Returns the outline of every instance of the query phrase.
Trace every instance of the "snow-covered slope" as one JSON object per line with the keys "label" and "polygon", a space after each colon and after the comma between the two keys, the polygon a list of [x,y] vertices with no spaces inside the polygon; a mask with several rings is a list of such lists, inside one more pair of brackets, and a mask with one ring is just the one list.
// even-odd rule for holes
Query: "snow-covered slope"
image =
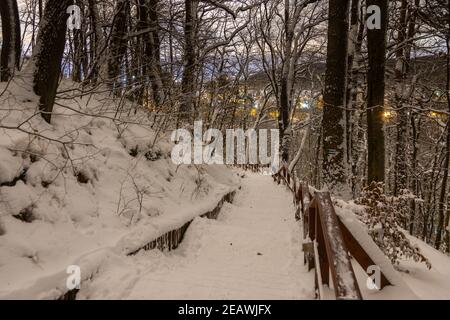
{"label": "snow-covered slope", "polygon": [[402,271],[400,274],[417,296],[422,299],[441,299],[450,300],[450,257],[437,250],[420,240],[416,238],[409,236],[411,242],[419,247],[424,256],[428,258],[433,266],[429,271],[424,264],[420,264],[413,261],[403,261],[400,265]]}
{"label": "snow-covered slope", "polygon": [[89,277],[100,261],[110,254],[124,254],[149,240],[183,224],[196,216],[214,208],[224,195],[237,188],[239,181],[237,175],[223,166],[175,166],[170,159],[171,147],[170,132],[156,134],[158,122],[164,120],[139,110],[135,114],[133,106],[102,94],[91,95],[72,90],[69,95],[77,97],[68,99],[68,92],[59,94],[51,125],[44,122],[36,112],[37,101],[23,78],[16,77],[11,84],[0,86],[0,172],[0,298],[57,298],[65,291],[66,267],[75,264],[82,266],[82,278]]}
{"label": "snow-covered slope", "polygon": [[405,233],[413,245],[418,246],[422,254],[428,259],[432,266],[429,270],[425,263],[416,262],[411,259],[403,259],[395,269],[387,258],[383,254],[372,240],[367,231],[366,227],[357,217],[356,212],[363,210],[362,206],[357,205],[352,202],[345,202],[341,200],[336,200],[336,210],[342,221],[354,236],[365,249],[374,262],[379,266],[385,275],[394,286],[388,286],[380,291],[370,289],[365,285],[368,279],[365,271],[354,261],[354,267],[364,299],[381,299],[385,300],[389,299],[450,299],[450,257],[436,250],[422,241]]}

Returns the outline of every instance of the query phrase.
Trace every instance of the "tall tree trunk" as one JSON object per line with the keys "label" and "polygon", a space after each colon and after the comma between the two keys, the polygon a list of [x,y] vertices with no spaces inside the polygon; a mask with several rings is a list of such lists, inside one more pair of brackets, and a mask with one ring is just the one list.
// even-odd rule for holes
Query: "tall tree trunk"
{"label": "tall tree trunk", "polygon": [[159,24],[158,9],[159,0],[150,0],[149,14],[150,24],[149,24],[152,31],[150,34],[151,38],[149,40],[149,54],[151,58],[150,67],[150,78],[152,85],[153,98],[157,107],[160,107],[162,103],[164,103],[165,98],[163,81],[162,76],[162,70],[160,61],[161,57],[160,47],[161,47],[159,34],[160,28]]}
{"label": "tall tree trunk", "polygon": [[196,51],[195,42],[196,44],[197,14],[198,0],[185,0],[185,15],[184,38],[184,66],[182,82],[182,99],[180,107],[180,115],[183,120],[191,120],[195,118],[193,114],[194,110],[194,103],[196,76]]}
{"label": "tall tree trunk", "polygon": [[86,58],[85,50],[86,40],[85,42],[86,27],[84,17],[84,1],[76,1],[76,3],[80,8],[82,14],[81,21],[81,29],[73,29],[73,63],[72,80],[75,82],[81,82],[84,76],[86,76],[85,62]]}
{"label": "tall tree trunk", "polygon": [[43,20],[42,19],[43,13],[44,10],[43,9],[43,0],[38,0],[38,5],[39,21]]}
{"label": "tall tree trunk", "polygon": [[39,106],[42,116],[46,121],[50,123],[61,70],[61,65],[65,44],[65,40],[67,25],[67,20],[69,16],[66,10],[73,2],[72,0],[48,0],[46,4],[37,39],[37,43],[33,57],[34,71],[34,92],[40,97]]}
{"label": "tall tree trunk", "polygon": [[[444,213],[445,207],[444,202],[448,192],[447,188],[449,171],[450,159],[450,117],[447,121],[446,152],[443,166],[444,170],[443,179],[440,196],[439,202],[438,217],[438,223],[436,233],[435,249],[439,249],[442,241],[442,233],[445,232],[445,238],[447,246],[447,251],[450,251],[450,228],[449,224],[450,218],[450,212]],[[447,52],[446,69],[447,77],[446,90],[446,94],[448,109],[450,112],[450,3],[449,1],[448,16],[448,25],[446,43]]]}
{"label": "tall tree trunk", "polygon": [[395,104],[397,112],[397,130],[396,149],[395,164],[394,195],[398,195],[403,190],[407,188],[407,155],[408,119],[408,110],[406,100],[406,57],[405,42],[407,35],[407,0],[402,0],[401,5],[397,33],[396,63],[395,68]]}
{"label": "tall tree trunk", "polygon": [[[412,139],[412,146],[413,152],[411,162],[411,169],[414,174],[413,178],[411,182],[411,190],[417,197],[419,193],[418,187],[419,183],[416,172],[418,161],[418,157],[419,147],[418,142],[420,137],[421,125],[421,119],[419,115],[416,125],[416,120],[414,116],[411,117]],[[414,235],[415,228],[416,212],[421,204],[417,205],[415,199],[412,199],[411,204],[411,212],[409,222],[409,234]]]}
{"label": "tall tree trunk", "polygon": [[356,56],[357,48],[361,45],[358,43],[359,27],[360,0],[351,0],[350,19],[350,23],[348,51],[347,81],[346,104],[347,109],[345,113],[346,125],[346,139],[347,159],[351,167],[352,165],[352,159],[353,145],[352,147],[353,118],[354,112],[351,110],[354,108],[353,99],[354,94],[357,90],[358,71],[354,74],[355,59],[360,58]]}
{"label": "tall tree trunk", "polygon": [[106,79],[107,77],[107,63],[103,53],[106,50],[105,45],[105,40],[100,24],[100,19],[97,5],[96,0],[88,0],[88,7],[91,27],[92,33],[90,37],[90,52],[91,50],[90,58],[90,70],[88,80],[94,84],[98,81],[98,77]]}
{"label": "tall tree trunk", "polygon": [[149,28],[148,23],[148,5],[147,0],[137,0],[137,21],[136,29],[138,33],[145,33],[138,37],[137,38],[137,42],[136,55],[135,59],[139,59],[139,71],[140,87],[137,94],[137,99],[141,105],[146,105],[149,99],[148,95],[147,80],[148,67],[147,65],[149,60],[146,54],[146,37],[147,35],[145,30]]}
{"label": "tall tree trunk", "polygon": [[386,37],[388,18],[388,0],[367,0],[366,5],[379,5],[381,12],[381,30],[376,29],[368,30],[368,46],[369,68],[367,76],[368,87],[367,98],[367,114],[368,136],[368,184],[374,181],[381,182],[385,182],[385,144],[383,124],[384,101],[385,87],[385,70],[386,48]]}
{"label": "tall tree trunk", "polygon": [[83,69],[84,51],[84,42],[83,31],[81,30],[73,30],[73,45],[74,49],[73,56],[73,67],[72,80],[75,82],[81,82],[82,80]]}
{"label": "tall tree trunk", "polygon": [[128,20],[130,9],[130,0],[117,0],[115,11],[115,16],[111,34],[110,45],[109,43],[110,50],[108,56],[108,80],[113,88],[117,89],[120,83],[120,79],[119,78],[124,57],[127,51],[127,39],[126,39],[128,27]]}
{"label": "tall tree trunk", "polygon": [[444,231],[445,204],[445,203],[448,190],[447,189],[449,172],[450,158],[450,121],[447,120],[446,133],[445,156],[443,166],[443,175],[440,193],[439,197],[438,210],[438,218],[436,230],[435,246],[436,250],[440,248],[442,240],[442,236]]}
{"label": "tall tree trunk", "polygon": [[356,197],[358,181],[358,165],[361,154],[358,150],[361,146],[364,134],[360,127],[360,123],[362,119],[362,110],[358,110],[358,93],[360,90],[362,80],[361,73],[361,68],[363,60],[361,50],[365,27],[365,22],[362,18],[361,7],[361,0],[352,0],[351,9],[351,18],[349,40],[348,65],[348,82],[346,100],[346,104],[347,108],[346,113],[347,155],[349,164],[351,167],[351,185],[353,197]]}
{"label": "tall tree trunk", "polygon": [[165,98],[162,76],[162,71],[160,57],[160,39],[159,34],[160,28],[159,24],[158,9],[159,0],[139,0],[140,8],[140,15],[139,17],[141,28],[150,30],[144,34],[144,46],[145,58],[143,62],[144,78],[148,74],[152,89],[153,102],[157,109],[164,102]]}
{"label": "tall tree trunk", "polygon": [[329,0],[329,9],[328,40],[326,72],[324,95],[323,122],[323,179],[326,186],[333,192],[344,196],[349,195],[349,189],[347,183],[346,156],[345,122],[345,101],[347,70],[347,56],[348,18],[349,0]]}
{"label": "tall tree trunk", "polygon": [[17,0],[2,0],[0,3],[0,13],[2,25],[2,39],[3,37],[1,54],[0,77],[0,82],[8,81],[14,73],[14,71],[19,69],[21,52],[21,43],[20,24],[17,4]]}
{"label": "tall tree trunk", "polygon": [[280,82],[279,114],[278,118],[278,122],[280,133],[280,152],[282,161],[288,163],[289,159],[289,147],[292,133],[290,129],[291,92],[291,85],[289,77],[291,68],[293,68],[292,63],[293,58],[292,55],[292,46],[294,35],[294,23],[291,19],[290,14],[290,1],[286,0],[284,8],[285,12],[284,16],[285,38],[284,51],[285,55],[282,67]]}
{"label": "tall tree trunk", "polygon": [[[419,116],[417,122],[417,126],[415,116],[413,113],[411,116],[412,140],[412,149],[413,151],[411,161],[411,168],[413,175],[411,183],[411,189],[413,193],[417,196],[419,195],[419,182],[416,173],[418,161],[417,156],[418,158],[419,147],[418,142],[420,135],[421,130],[420,129],[421,119]],[[407,39],[412,39],[416,32],[416,26],[417,10],[420,4],[420,0],[414,0],[414,7],[411,8],[412,15],[409,23],[408,30]],[[411,204],[411,208],[409,226],[409,231],[411,235],[414,235],[415,228],[416,213],[421,207],[421,203],[416,203],[416,199],[412,199]],[[411,43],[409,42],[405,50],[406,62],[407,68],[406,72],[409,72],[410,68],[411,53],[412,47]]]}

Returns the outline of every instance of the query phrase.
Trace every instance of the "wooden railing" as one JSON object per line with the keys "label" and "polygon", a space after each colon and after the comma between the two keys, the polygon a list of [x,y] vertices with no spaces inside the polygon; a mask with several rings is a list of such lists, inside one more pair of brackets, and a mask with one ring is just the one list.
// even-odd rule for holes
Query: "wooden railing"
{"label": "wooden railing", "polygon": [[[135,250],[132,250],[126,253],[127,256],[131,256],[136,254],[140,251],[143,250],[147,251],[151,250],[156,249],[163,251],[171,251],[177,248],[183,240],[186,232],[193,221],[194,220],[189,220],[182,226],[172,230],[160,236],[148,243]],[[216,220],[225,202],[231,203],[233,202],[236,191],[231,191],[223,196],[216,205],[214,209],[199,216],[205,218]],[[59,297],[58,300],[76,300],[77,295],[80,289],[76,289],[69,290]],[[91,279],[95,275],[91,275]]]}
{"label": "wooden railing", "polygon": [[[329,192],[316,192],[312,196],[307,185],[299,182],[289,171],[285,164],[273,177],[278,184],[283,183],[291,190],[296,208],[295,216],[298,221],[303,220],[304,240],[303,249],[305,253],[305,262],[308,266],[308,270],[315,269],[315,278],[316,294],[319,299],[325,299],[324,285],[330,286],[330,273],[336,299],[341,300],[348,299],[361,300],[362,296],[352,265],[351,256],[366,270],[371,266],[375,265],[371,258],[336,214]],[[381,289],[390,284],[386,277],[381,273]]]}

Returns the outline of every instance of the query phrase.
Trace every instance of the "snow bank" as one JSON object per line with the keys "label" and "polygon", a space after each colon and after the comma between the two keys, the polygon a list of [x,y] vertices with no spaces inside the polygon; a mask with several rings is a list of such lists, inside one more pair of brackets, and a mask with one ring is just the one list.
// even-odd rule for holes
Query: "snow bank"
{"label": "snow bank", "polygon": [[222,197],[237,188],[240,182],[236,174],[222,166],[175,166],[170,159],[171,148],[170,132],[157,135],[153,127],[156,121],[145,112],[139,110],[135,115],[133,106],[124,104],[114,120],[119,101],[104,95],[80,95],[75,99],[69,99],[60,93],[51,126],[35,115],[37,99],[19,76],[7,88],[0,84],[0,92],[6,91],[0,98],[0,247],[0,298],[57,298],[65,291],[66,269],[69,265],[80,265],[83,278],[90,277],[105,257],[114,254],[122,254],[159,235],[215,207]]}
{"label": "snow bank", "polygon": [[413,245],[417,245],[421,251],[421,253],[432,263],[432,269],[428,269],[425,264],[415,262],[411,260],[401,262],[400,267],[402,271],[400,274],[417,296],[422,299],[441,299],[450,300],[450,257],[446,255],[420,240],[407,234],[407,236]]}

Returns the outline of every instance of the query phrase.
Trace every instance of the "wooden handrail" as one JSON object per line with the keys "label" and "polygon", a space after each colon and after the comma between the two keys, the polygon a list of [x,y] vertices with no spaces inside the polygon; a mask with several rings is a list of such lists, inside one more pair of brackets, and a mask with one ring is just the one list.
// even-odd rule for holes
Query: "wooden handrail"
{"label": "wooden handrail", "polygon": [[[282,181],[293,194],[293,201],[297,208],[295,215],[297,222],[303,218],[304,245],[305,261],[309,270],[316,268],[316,291],[320,299],[324,299],[322,287],[323,284],[330,285],[330,271],[336,299],[362,299],[361,292],[352,266],[350,254],[366,270],[371,265],[376,265],[336,214],[329,192],[316,192],[312,196],[307,185],[303,183],[298,183],[287,167],[283,165],[279,172],[272,177],[279,185]],[[381,272],[381,289],[390,284],[385,275]]]}
{"label": "wooden handrail", "polygon": [[[320,272],[322,276],[323,283],[329,285],[329,272],[331,271],[336,299],[362,299],[361,294],[351,262],[351,259],[348,252],[332,202],[329,193],[321,193],[319,192],[315,194],[316,201],[314,202],[317,206],[315,214],[316,214],[315,224],[316,236],[320,255],[319,259],[324,260],[321,264]],[[310,210],[308,214],[314,214]]]}

